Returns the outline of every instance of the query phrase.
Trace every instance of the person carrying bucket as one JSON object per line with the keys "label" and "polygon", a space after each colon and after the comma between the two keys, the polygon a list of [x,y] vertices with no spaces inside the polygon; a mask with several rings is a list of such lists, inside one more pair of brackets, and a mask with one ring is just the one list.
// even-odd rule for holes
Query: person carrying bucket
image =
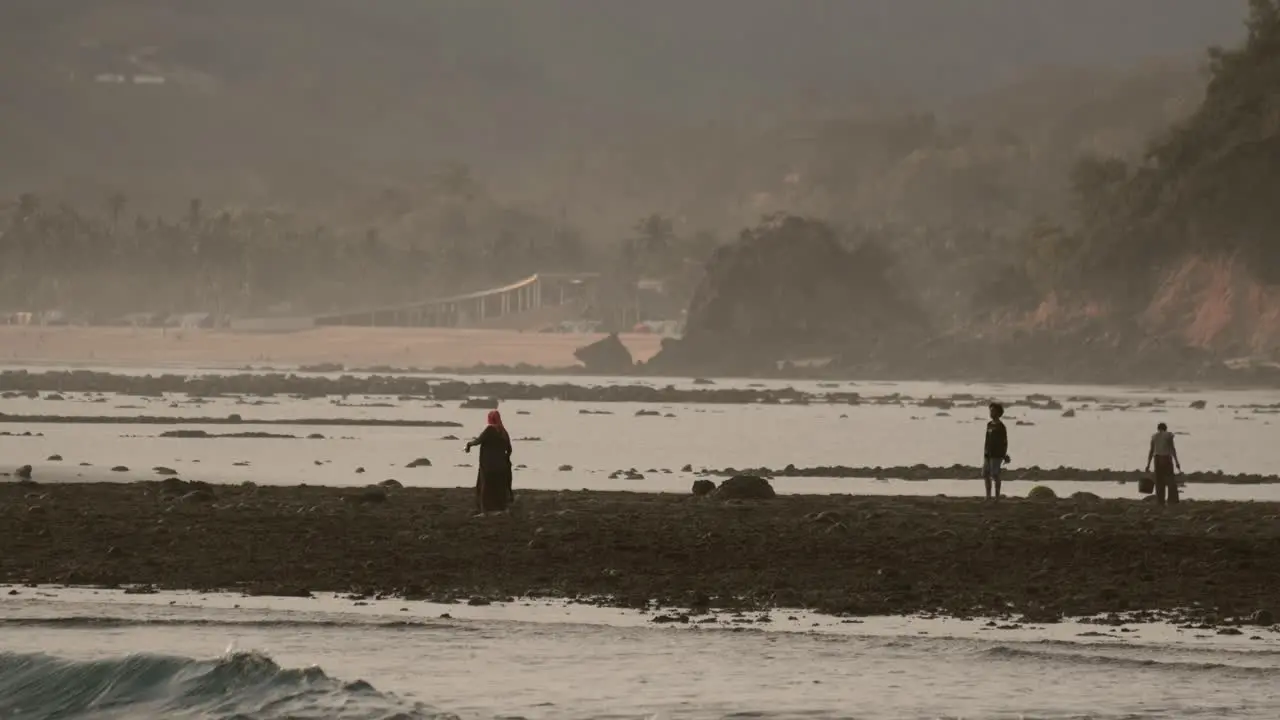
{"label": "person carrying bucket", "polygon": [[1175,470],[1182,472],[1174,441],[1174,435],[1162,421],[1157,427],[1157,431],[1151,438],[1146,468],[1147,473],[1151,471],[1153,462],[1155,466],[1155,475],[1154,488],[1156,501],[1161,504],[1180,502],[1175,475]]}

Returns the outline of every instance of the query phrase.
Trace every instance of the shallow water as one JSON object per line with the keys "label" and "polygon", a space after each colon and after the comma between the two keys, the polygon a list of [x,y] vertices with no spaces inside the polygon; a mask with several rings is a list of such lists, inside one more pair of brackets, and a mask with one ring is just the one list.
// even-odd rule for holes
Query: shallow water
{"label": "shallow water", "polygon": [[[1073,624],[1027,627],[932,619],[879,618],[858,622],[775,612],[766,624],[756,615],[681,626],[654,625],[650,615],[560,604],[436,605],[396,600],[254,598],[189,594],[134,595],[66,588],[1,588],[0,593],[0,718],[405,718],[865,718],[870,719],[1011,718],[1280,718],[1280,634],[1264,631],[1237,636],[1163,626],[1118,628]],[[484,412],[419,401],[350,397],[342,407],[330,399],[186,402],[185,395],[162,399],[108,396],[104,403],[72,393],[66,401],[0,399],[0,412],[13,414],[243,416],[241,425],[182,426],[219,433],[253,430],[327,437],[323,440],[158,438],[167,425],[0,424],[0,431],[45,433],[43,437],[0,437],[0,471],[29,462],[41,482],[156,479],[152,466],[171,467],[188,479],[269,484],[361,485],[393,477],[410,486],[470,486],[475,474],[459,442],[439,438],[478,431]],[[694,476],[679,467],[976,464],[985,418],[981,408],[957,408],[946,414],[912,405],[648,405],[541,401],[502,404],[516,444],[517,487],[686,492]],[[1280,392],[1157,392],[1138,389],[881,383],[855,386],[865,397],[898,393],[917,399],[963,393],[1006,400],[1044,393],[1078,410],[1074,419],[1055,411],[1014,408],[1009,419],[1014,465],[1137,468],[1145,461],[1146,441],[1156,421],[1176,429],[1186,469],[1270,473],[1280,466],[1280,444],[1272,442],[1271,416],[1240,405],[1280,403]],[[977,482],[778,478],[780,492],[957,495],[981,492]],[[453,420],[466,428],[410,428],[254,426],[253,419],[318,417]],[[1203,484],[1188,487],[1190,498],[1280,499],[1280,485],[1232,486]],[[1112,497],[1135,497],[1134,484],[1047,482],[1062,495],[1081,489]],[[1083,408],[1069,396],[1092,396],[1129,409]],[[609,479],[610,471],[635,467],[644,480]],[[762,384],[821,392],[819,383],[774,382]],[[432,468],[404,468],[416,457],[432,458]],[[639,409],[658,409],[675,417],[636,417]],[[627,384],[632,380],[575,378],[573,382]],[[1008,493],[1023,494],[1031,483],[1007,482]],[[1156,397],[1166,400],[1163,408],[1133,407]],[[566,378],[510,378],[551,384]],[[1189,409],[1192,400],[1207,400],[1208,410]]]}
{"label": "shallow water", "polygon": [[[163,710],[164,717],[433,717],[442,712],[463,717],[590,718],[1060,718],[1272,718],[1280,716],[1280,634],[1227,636],[1160,625],[1113,628],[1073,624],[999,629],[979,621],[875,618],[851,624],[838,619],[776,613],[770,623],[741,624],[727,615],[708,625],[656,626],[643,614],[559,604],[516,603],[483,607],[446,606],[390,600],[357,605],[351,600],[255,598],[183,593],[142,596],[64,588],[25,589],[0,598],[0,689],[21,660],[37,668],[47,698],[56,684],[82,683],[92,673],[100,693],[125,688],[139,700],[59,715],[68,718],[135,718]],[[0,695],[0,717],[12,717],[17,690]],[[206,691],[212,675],[227,692],[213,697]],[[57,674],[36,653],[59,659]],[[227,657],[228,649],[261,654]],[[41,717],[33,706],[20,716]]]}
{"label": "shallow water", "polygon": [[[985,410],[957,407],[944,413],[915,405],[912,400],[963,393],[1009,401],[1040,393],[1054,397],[1078,414],[1064,419],[1060,410],[1010,409],[1011,481],[1022,466],[1141,469],[1150,432],[1162,420],[1180,433],[1179,446],[1186,470],[1273,473],[1280,464],[1280,445],[1271,441],[1273,415],[1248,406],[1280,403],[1278,391],[1158,391],[1118,388],[880,383],[853,386],[866,397],[903,394],[905,405],[745,405],[531,402],[503,402],[504,416],[516,442],[517,485],[526,488],[686,492],[693,476],[678,470],[688,463],[697,468],[845,465],[873,466],[979,464]],[[44,481],[153,479],[152,466],[170,467],[189,479],[267,484],[363,485],[392,477],[409,486],[455,486],[472,484],[474,457],[461,453],[461,441],[440,439],[450,435],[464,438],[479,430],[485,413],[448,404],[383,397],[219,399],[193,404],[184,396],[157,398],[69,395],[65,401],[4,399],[0,411],[16,415],[74,415],[222,417],[235,413],[246,419],[241,425],[182,426],[217,433],[257,430],[298,435],[323,434],[326,440],[158,438],[167,425],[1,424],[0,430],[42,432],[44,437],[0,437],[0,470],[31,463]],[[774,483],[781,492],[844,492],[864,494],[971,494],[980,490],[972,481],[888,482],[865,479],[781,478]],[[252,420],[301,418],[442,420],[463,423],[462,428],[260,426]],[[1191,485],[1188,496],[1204,499],[1280,499],[1280,485],[1230,486]],[[1133,497],[1134,484],[1048,482],[1060,495],[1082,489],[1112,497]],[[530,382],[629,383],[629,379],[528,377],[510,379]],[[763,384],[821,392],[823,383],[775,381]],[[646,476],[643,480],[609,479],[610,472],[634,468]],[[406,469],[403,465],[420,456],[432,459],[432,468]],[[637,411],[657,409],[663,417],[636,417]],[[717,387],[746,386],[746,381],[717,381]],[[1011,482],[1009,493],[1022,493],[1029,484]],[[1193,400],[1207,401],[1207,410],[1190,409]],[[132,468],[130,473],[107,472],[117,464]],[[1156,398],[1162,406],[1137,407]],[[57,453],[63,462],[43,461]],[[1070,402],[1080,395],[1094,400]]]}

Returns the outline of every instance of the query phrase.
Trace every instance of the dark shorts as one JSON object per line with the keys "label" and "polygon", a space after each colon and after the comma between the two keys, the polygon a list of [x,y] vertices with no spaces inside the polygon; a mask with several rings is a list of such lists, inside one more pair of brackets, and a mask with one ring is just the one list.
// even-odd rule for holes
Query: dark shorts
{"label": "dark shorts", "polygon": [[983,477],[986,478],[998,479],[1002,470],[1003,458],[995,457],[985,457],[983,467]]}

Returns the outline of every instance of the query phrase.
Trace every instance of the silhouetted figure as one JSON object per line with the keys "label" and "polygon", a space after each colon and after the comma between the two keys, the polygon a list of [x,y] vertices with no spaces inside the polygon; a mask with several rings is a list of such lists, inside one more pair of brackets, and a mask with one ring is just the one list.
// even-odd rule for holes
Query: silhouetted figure
{"label": "silhouetted figure", "polygon": [[999,500],[1001,491],[1001,477],[1002,464],[1009,463],[1007,430],[1001,419],[1004,413],[1003,405],[994,402],[989,405],[990,420],[987,424],[984,447],[983,475],[986,498]]}
{"label": "silhouetted figure", "polygon": [[488,412],[486,428],[477,437],[466,444],[465,451],[469,453],[472,446],[478,445],[480,449],[476,489],[477,509],[479,513],[499,512],[507,509],[513,497],[511,456],[512,447],[509,435],[503,425],[500,413],[496,410]]}
{"label": "silhouetted figure", "polygon": [[1146,470],[1151,471],[1153,460],[1155,465],[1155,496],[1158,504],[1175,503],[1180,502],[1175,475],[1175,466],[1179,473],[1181,469],[1174,441],[1174,434],[1168,431],[1167,425],[1163,422],[1158,424],[1157,431],[1151,438]]}

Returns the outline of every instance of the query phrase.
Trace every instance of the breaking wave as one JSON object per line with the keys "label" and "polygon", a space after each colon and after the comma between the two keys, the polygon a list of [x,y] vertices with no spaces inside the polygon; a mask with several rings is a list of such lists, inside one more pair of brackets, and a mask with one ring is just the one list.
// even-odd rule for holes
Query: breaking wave
{"label": "breaking wave", "polygon": [[329,677],[319,668],[283,669],[267,656],[257,652],[233,652],[212,661],[141,653],[106,660],[74,661],[41,654],[0,653],[0,718],[43,718],[63,720],[119,720],[156,717],[177,718],[222,718],[238,720],[314,719],[373,720],[417,720],[454,718],[420,703],[408,701],[380,692],[364,681],[344,682]]}
{"label": "breaking wave", "polygon": [[[1134,657],[1096,652],[1073,652],[1023,647],[995,646],[982,652],[989,657],[1073,664],[1114,666],[1118,668],[1157,668],[1174,671],[1192,672],[1203,671],[1219,671],[1280,679],[1280,668],[1272,664],[1262,665],[1251,665],[1216,662],[1196,662],[1174,658],[1162,659],[1147,657]],[[1256,652],[1222,653],[1222,655],[1269,657],[1274,657],[1274,652]]]}

